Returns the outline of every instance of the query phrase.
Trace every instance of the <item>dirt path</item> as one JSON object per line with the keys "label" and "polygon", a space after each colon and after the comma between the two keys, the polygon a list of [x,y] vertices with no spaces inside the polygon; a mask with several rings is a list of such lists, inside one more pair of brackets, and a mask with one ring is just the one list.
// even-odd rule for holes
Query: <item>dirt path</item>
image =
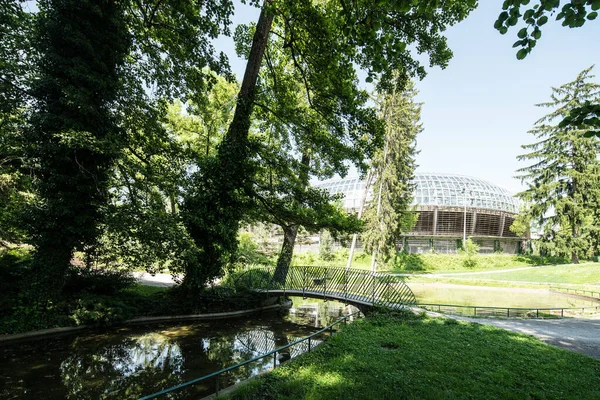
{"label": "dirt path", "polygon": [[544,342],[573,351],[581,353],[600,360],[600,317],[589,319],[569,319],[531,320],[502,320],[475,318],[471,318],[456,316],[450,316],[454,319],[495,326],[501,328],[534,336]]}

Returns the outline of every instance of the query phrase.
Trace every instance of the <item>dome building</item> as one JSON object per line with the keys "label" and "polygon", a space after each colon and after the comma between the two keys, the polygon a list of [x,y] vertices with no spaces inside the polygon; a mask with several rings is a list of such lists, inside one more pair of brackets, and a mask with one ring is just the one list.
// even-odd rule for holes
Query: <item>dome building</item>
{"label": "dome building", "polygon": [[[400,245],[409,253],[421,253],[433,251],[440,253],[455,253],[460,246],[463,236],[469,237],[480,246],[480,252],[485,253],[500,251],[507,253],[516,253],[520,249],[525,238],[518,237],[509,229],[519,210],[519,202],[505,189],[478,178],[452,174],[416,173],[414,177],[414,197],[413,204],[418,214],[418,220],[412,231],[406,234]],[[324,180],[315,186],[328,190],[332,194],[343,194],[344,207],[349,212],[358,213],[365,189],[365,182],[357,178]],[[371,200],[372,194],[367,192],[367,202]]]}

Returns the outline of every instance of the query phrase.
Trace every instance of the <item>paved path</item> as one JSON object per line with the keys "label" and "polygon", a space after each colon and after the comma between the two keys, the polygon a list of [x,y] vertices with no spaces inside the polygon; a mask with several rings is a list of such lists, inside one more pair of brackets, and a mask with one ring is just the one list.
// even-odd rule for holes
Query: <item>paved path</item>
{"label": "paved path", "polygon": [[176,283],[171,275],[172,274],[158,274],[152,275],[148,273],[144,272],[133,272],[133,274],[139,284],[151,286],[168,287],[174,286]]}
{"label": "paved path", "polygon": [[600,360],[600,317],[589,319],[574,319],[568,318],[562,319],[532,320],[507,320],[471,318],[456,316],[452,316],[454,319],[490,325],[520,333],[532,335],[544,342],[573,351],[585,354],[589,356]]}

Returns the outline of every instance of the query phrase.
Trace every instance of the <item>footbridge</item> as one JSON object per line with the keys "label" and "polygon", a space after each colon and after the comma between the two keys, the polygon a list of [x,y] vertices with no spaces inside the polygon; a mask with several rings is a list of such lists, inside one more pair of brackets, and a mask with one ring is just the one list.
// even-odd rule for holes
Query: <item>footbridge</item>
{"label": "footbridge", "polygon": [[354,305],[361,309],[376,307],[398,309],[415,305],[416,299],[412,291],[403,280],[404,277],[373,273],[369,271],[336,267],[306,266],[290,266],[288,270],[277,273],[275,267],[253,267],[238,276],[235,282],[235,287],[244,287],[272,295],[297,296],[322,299],[334,300]]}

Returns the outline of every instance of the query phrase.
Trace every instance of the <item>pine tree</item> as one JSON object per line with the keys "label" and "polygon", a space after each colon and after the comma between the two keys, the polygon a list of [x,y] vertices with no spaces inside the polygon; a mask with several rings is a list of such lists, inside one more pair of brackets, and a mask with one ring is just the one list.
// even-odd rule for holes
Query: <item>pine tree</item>
{"label": "pine tree", "polygon": [[386,124],[384,148],[380,150],[372,160],[373,188],[373,195],[365,214],[365,231],[363,235],[365,250],[374,252],[372,268],[374,271],[380,253],[386,262],[395,253],[396,243],[400,238],[402,233],[411,230],[416,220],[416,216],[410,209],[410,205],[413,199],[413,180],[415,167],[416,137],[422,130],[420,122],[421,103],[417,103],[414,99],[417,93],[411,80],[407,85],[405,89],[401,91],[395,89],[390,92],[379,94],[379,114]]}
{"label": "pine tree", "polygon": [[574,109],[589,101],[597,102],[600,95],[600,85],[591,82],[591,67],[580,73],[574,81],[552,89],[551,101],[536,105],[553,109],[551,112],[536,122],[534,128],[529,131],[538,141],[534,143],[521,146],[529,152],[518,157],[518,161],[532,161],[532,165],[518,170],[520,179],[529,187],[517,196],[529,204],[527,213],[541,225],[543,231],[539,242],[542,248],[556,255],[570,256],[573,263],[578,263],[580,257],[593,255],[598,250],[597,231],[598,220],[595,215],[600,197],[600,163],[597,158],[600,147],[600,140],[596,137],[584,137],[585,130],[577,129],[571,126],[561,127],[558,122],[567,116]]}

